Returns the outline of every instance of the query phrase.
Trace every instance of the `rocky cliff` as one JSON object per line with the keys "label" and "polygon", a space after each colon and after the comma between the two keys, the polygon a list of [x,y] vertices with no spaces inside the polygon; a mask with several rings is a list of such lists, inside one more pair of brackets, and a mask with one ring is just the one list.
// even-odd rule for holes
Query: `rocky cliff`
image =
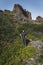
{"label": "rocky cliff", "polygon": [[41,23],[42,21],[43,23],[43,17],[39,16],[37,16],[36,19],[36,21]]}
{"label": "rocky cliff", "polygon": [[14,21],[18,21],[19,20],[27,22],[28,21],[32,19],[31,13],[27,11],[25,10],[27,9],[23,9],[21,5],[17,4],[15,4],[13,10]]}

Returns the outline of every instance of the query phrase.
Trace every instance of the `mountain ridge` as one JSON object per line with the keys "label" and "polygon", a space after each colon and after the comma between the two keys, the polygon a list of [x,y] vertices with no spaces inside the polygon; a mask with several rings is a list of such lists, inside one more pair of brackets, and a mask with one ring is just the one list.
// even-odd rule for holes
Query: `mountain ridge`
{"label": "mountain ridge", "polygon": [[[7,15],[7,12],[11,14],[8,14],[11,16],[14,22],[21,21],[26,22],[26,23],[30,21],[32,21],[32,16],[31,12],[30,12],[25,9],[19,4],[15,4],[12,11],[8,10],[3,10],[5,11],[0,10],[0,18],[1,16],[6,15]],[[43,23],[43,17],[39,16],[37,16],[35,21],[34,19],[33,22],[38,23]],[[2,14],[3,14],[3,15],[2,15]]]}

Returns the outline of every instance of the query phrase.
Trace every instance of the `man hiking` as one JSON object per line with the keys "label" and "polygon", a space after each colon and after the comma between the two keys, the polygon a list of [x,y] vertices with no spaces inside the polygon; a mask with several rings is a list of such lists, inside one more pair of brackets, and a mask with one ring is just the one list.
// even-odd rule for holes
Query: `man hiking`
{"label": "man hiking", "polygon": [[23,29],[20,35],[23,40],[23,43],[26,47],[26,34],[24,30],[25,29]]}

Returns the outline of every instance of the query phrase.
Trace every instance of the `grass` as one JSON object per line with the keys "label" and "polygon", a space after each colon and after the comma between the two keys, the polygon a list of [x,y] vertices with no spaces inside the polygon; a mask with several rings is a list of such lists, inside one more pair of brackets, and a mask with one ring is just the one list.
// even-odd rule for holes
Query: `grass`
{"label": "grass", "polygon": [[[33,56],[36,52],[36,48],[27,46],[27,47],[24,46],[21,39],[20,39],[18,36],[16,40],[15,38],[15,43],[7,44],[9,45],[5,46],[5,49],[4,47],[3,51],[0,56],[1,57],[0,60],[0,65],[13,65],[11,64],[15,65],[20,65],[22,63],[23,65],[25,61],[26,63],[26,59],[27,60]],[[16,63],[17,64],[15,64],[15,63]]]}

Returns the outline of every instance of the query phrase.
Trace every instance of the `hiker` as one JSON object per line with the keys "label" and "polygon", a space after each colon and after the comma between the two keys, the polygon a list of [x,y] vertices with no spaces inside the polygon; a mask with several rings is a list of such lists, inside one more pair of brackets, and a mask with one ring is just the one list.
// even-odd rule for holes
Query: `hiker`
{"label": "hiker", "polygon": [[23,40],[23,43],[26,47],[26,34],[24,30],[25,29],[23,29],[20,35]]}

